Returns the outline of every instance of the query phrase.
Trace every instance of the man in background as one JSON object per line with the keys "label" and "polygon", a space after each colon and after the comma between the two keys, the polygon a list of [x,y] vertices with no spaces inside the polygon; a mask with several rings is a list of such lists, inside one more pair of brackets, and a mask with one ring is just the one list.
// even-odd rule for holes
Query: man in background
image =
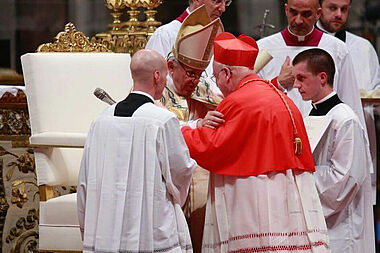
{"label": "man in background", "polygon": [[[352,58],[355,74],[359,80],[358,84],[358,88],[366,92],[380,88],[380,68],[378,55],[369,41],[363,38],[348,32],[345,28],[351,8],[351,0],[319,0],[322,10],[321,15],[316,25],[320,30],[329,34],[343,41],[346,45]],[[373,165],[375,170],[377,162],[376,141],[376,133],[373,106],[367,104],[364,108],[364,113],[368,134]],[[374,194],[374,204],[376,197],[376,174],[373,170],[372,175],[372,186]]]}
{"label": "man in background", "polygon": [[315,22],[317,21],[321,13],[318,0],[288,0],[285,6],[285,11],[288,23],[288,26],[280,32],[262,39],[258,41],[259,50],[266,49],[274,58],[258,73],[262,78],[271,80],[283,90],[293,100],[304,116],[308,115],[311,109],[311,105],[303,100],[298,90],[293,88],[294,79],[291,72],[292,67],[291,62],[295,55],[304,50],[315,47],[321,48],[330,53],[334,60],[336,65],[336,74],[335,78],[334,89],[343,101],[353,109],[364,125],[364,118],[360,97],[358,92],[352,92],[358,90],[358,81],[353,70],[351,57],[344,43],[338,39],[323,33],[314,27]]}
{"label": "man in background", "polygon": [[331,122],[313,153],[316,170],[314,174],[317,188],[327,225],[332,253],[338,252],[353,253],[362,252],[375,253],[374,224],[373,220],[372,197],[370,182],[370,172],[372,165],[366,131],[351,108],[340,100],[339,96],[333,89],[335,69],[333,58],[323,49],[309,49],[298,54],[293,60],[293,73],[295,77],[294,88],[297,88],[305,101],[311,100],[313,107],[310,116],[330,116]]}
{"label": "man in background", "polygon": [[231,4],[232,0],[189,0],[189,7],[178,17],[174,20],[167,24],[160,26],[156,30],[150,38],[146,46],[147,49],[151,49],[156,51],[165,57],[170,53],[174,45],[177,38],[178,33],[182,23],[189,14],[202,5],[205,5],[208,14],[211,20],[214,20],[220,17],[225,11],[227,6]]}

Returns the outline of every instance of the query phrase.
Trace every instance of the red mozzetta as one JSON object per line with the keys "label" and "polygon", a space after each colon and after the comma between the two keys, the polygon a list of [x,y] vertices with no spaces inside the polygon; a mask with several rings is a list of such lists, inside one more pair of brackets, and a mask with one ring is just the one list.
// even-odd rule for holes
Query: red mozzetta
{"label": "red mozzetta", "polygon": [[[284,94],[286,100],[292,112],[303,148],[301,155],[295,155],[294,130],[289,113],[284,103],[273,87],[255,75],[250,75],[243,79],[234,91],[223,100],[216,109],[224,115],[225,123],[215,130],[205,127],[194,129],[183,127],[182,132],[190,151],[191,157],[197,161],[200,166],[214,173],[232,176],[255,176],[273,171],[284,171],[288,169],[297,169],[303,171],[315,171],[314,163],[301,113],[290,99]],[[247,132],[252,133],[247,136]]]}

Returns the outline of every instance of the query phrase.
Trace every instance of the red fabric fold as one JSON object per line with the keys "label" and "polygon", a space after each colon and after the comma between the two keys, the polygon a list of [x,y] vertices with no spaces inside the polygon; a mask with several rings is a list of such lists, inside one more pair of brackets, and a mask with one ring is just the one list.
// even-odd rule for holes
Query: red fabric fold
{"label": "red fabric fold", "polygon": [[189,14],[186,8],[185,10],[180,16],[176,18],[176,20],[182,23],[184,20]]}
{"label": "red fabric fold", "polygon": [[271,82],[274,86],[275,85],[276,88],[280,87],[279,86],[278,81],[278,77],[276,77],[272,79]]}

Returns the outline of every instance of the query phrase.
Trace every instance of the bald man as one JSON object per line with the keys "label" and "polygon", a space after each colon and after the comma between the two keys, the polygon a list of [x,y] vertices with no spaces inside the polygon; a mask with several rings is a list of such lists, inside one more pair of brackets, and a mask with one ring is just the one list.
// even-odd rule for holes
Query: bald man
{"label": "bald man", "polygon": [[192,252],[192,246],[189,232],[184,215],[181,209],[185,202],[189,188],[192,173],[196,166],[195,161],[190,158],[188,150],[180,131],[177,117],[171,112],[154,104],[154,100],[159,99],[166,83],[167,68],[165,59],[155,51],[141,49],[132,58],[130,67],[134,86],[133,91],[122,101],[109,107],[93,121],[87,138],[81,165],[78,186],[78,215],[83,241],[83,252]]}

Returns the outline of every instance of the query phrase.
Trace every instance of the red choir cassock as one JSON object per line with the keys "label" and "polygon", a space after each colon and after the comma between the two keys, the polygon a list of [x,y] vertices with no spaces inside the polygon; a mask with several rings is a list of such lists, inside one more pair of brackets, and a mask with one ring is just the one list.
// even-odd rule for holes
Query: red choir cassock
{"label": "red choir cassock", "polygon": [[[288,169],[296,169],[302,171],[311,171],[315,170],[310,146],[301,114],[291,99],[267,82],[262,80],[256,75],[249,75],[243,79],[233,92],[228,95],[219,105],[216,110],[223,113],[225,122],[216,129],[205,127],[194,129],[183,127],[182,132],[189,149],[191,157],[196,160],[199,165],[213,173],[232,176],[255,176],[273,171],[284,171]],[[249,52],[241,54],[242,45],[238,45],[236,51],[240,52],[236,56],[233,49],[236,45],[227,46],[229,34],[225,39],[216,39],[214,45],[215,61],[229,65],[239,65],[253,68],[252,57]],[[302,145],[302,153],[296,154],[295,150],[295,137],[300,138]],[[237,37],[244,43],[251,43],[244,37]],[[252,59],[248,62],[245,57]],[[236,39],[231,41],[236,44]],[[255,49],[258,46],[254,43]]]}

